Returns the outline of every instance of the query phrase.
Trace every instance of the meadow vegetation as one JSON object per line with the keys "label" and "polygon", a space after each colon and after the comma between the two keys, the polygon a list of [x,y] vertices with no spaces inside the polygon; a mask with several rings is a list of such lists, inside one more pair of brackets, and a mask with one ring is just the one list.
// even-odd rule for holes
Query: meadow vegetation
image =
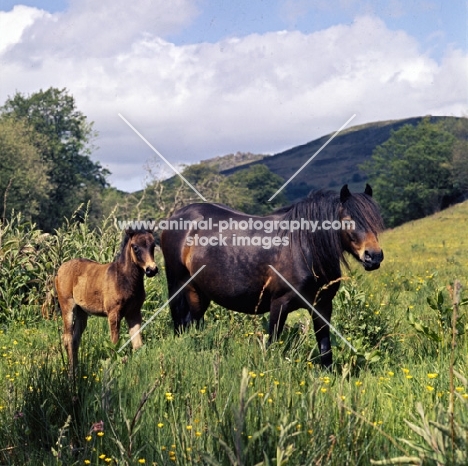
{"label": "meadow vegetation", "polygon": [[[90,318],[80,347],[79,368],[74,384],[68,378],[66,357],[61,342],[61,320],[53,295],[52,278],[60,263],[73,257],[86,257],[105,262],[112,260],[122,239],[111,218],[102,222],[98,229],[90,229],[86,214],[77,223],[74,218],[53,235],[43,233],[17,215],[0,226],[0,464],[23,465],[138,465],[308,465],[429,464],[466,465],[468,461],[468,364],[467,325],[468,249],[467,245],[468,207],[466,202],[431,216],[385,232],[380,239],[386,256],[379,270],[366,274],[357,264],[344,271],[345,278],[336,299],[332,323],[358,351],[354,352],[338,337],[333,338],[335,368],[327,373],[320,368],[317,347],[307,312],[301,310],[290,316],[282,340],[266,348],[265,317],[240,315],[213,305],[207,313],[205,326],[175,338],[167,307],[143,331],[145,346],[134,354],[128,346],[119,351],[128,337],[125,326],[119,345],[111,345],[106,319]],[[164,273],[145,281],[148,296],[142,311],[146,321],[168,300]],[[462,283],[460,305],[453,306],[452,297],[455,278]],[[163,268],[162,256],[157,256],[158,265]]]}

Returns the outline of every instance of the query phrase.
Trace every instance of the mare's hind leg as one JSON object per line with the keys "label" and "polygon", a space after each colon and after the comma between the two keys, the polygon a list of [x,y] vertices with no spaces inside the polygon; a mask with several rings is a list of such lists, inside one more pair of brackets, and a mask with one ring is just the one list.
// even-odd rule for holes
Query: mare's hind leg
{"label": "mare's hind leg", "polygon": [[173,281],[168,279],[168,285],[169,299],[176,295],[170,302],[170,309],[175,331],[176,333],[180,333],[192,323],[192,318],[190,312],[190,308],[185,289],[180,289],[184,287],[186,281],[171,282]]}
{"label": "mare's hind leg", "polygon": [[270,308],[269,331],[269,337],[268,344],[275,342],[279,337],[282,332],[288,315],[290,311],[289,299],[288,295],[280,299],[276,299],[271,302]]}
{"label": "mare's hind leg", "polygon": [[185,286],[182,282],[179,287],[169,287],[169,296],[173,296],[175,293],[179,292],[177,296],[170,302],[171,315],[173,320],[175,332],[180,333],[195,321],[199,326],[203,321],[203,317],[209,305],[209,300],[203,295],[197,291],[193,284],[187,284],[181,292],[179,288]]}
{"label": "mare's hind leg", "polygon": [[185,291],[186,297],[190,311],[191,321],[196,323],[197,327],[203,326],[204,319],[204,315],[211,301],[202,293],[196,289],[194,285],[188,284]]}

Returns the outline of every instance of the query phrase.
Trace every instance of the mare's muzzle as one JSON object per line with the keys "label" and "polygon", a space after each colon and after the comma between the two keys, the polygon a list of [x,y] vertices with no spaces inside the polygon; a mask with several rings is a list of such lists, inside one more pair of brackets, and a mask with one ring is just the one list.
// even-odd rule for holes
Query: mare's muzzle
{"label": "mare's muzzle", "polygon": [[383,261],[384,255],[382,250],[374,251],[369,251],[367,249],[364,253],[364,257],[363,258],[362,263],[366,271],[370,271],[378,269],[380,267],[380,263]]}

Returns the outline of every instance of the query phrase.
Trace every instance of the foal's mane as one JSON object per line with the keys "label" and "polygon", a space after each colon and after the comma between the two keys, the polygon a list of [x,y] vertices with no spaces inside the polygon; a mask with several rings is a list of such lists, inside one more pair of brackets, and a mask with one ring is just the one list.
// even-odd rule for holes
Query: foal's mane
{"label": "foal's mane", "polygon": [[[304,219],[320,222],[340,220],[340,207],[344,208],[346,212],[355,222],[355,228],[359,231],[370,231],[377,235],[383,228],[383,222],[377,206],[372,197],[366,194],[353,194],[341,203],[339,194],[332,191],[319,190],[311,193],[305,198],[288,206],[277,210],[273,213],[281,216],[288,221]],[[295,243],[299,245],[303,252],[304,259],[308,258],[309,266],[313,272],[326,282],[336,279],[340,274],[340,261],[348,266],[345,256],[340,234],[340,230],[328,229],[330,230],[318,229],[314,232],[306,229],[300,229],[289,233],[290,247]]]}

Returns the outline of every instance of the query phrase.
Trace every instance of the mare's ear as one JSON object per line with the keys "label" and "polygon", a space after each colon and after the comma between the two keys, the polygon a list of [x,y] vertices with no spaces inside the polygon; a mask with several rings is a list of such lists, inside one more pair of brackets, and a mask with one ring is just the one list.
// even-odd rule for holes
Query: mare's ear
{"label": "mare's ear", "polygon": [[343,203],[352,196],[351,192],[349,191],[348,186],[346,183],[342,188],[340,192],[340,202]]}
{"label": "mare's ear", "polygon": [[127,237],[131,238],[135,235],[136,231],[129,227],[125,231],[126,236],[129,236]]}
{"label": "mare's ear", "polygon": [[371,197],[372,197],[373,193],[372,187],[368,184],[367,183],[365,189],[364,193]]}

